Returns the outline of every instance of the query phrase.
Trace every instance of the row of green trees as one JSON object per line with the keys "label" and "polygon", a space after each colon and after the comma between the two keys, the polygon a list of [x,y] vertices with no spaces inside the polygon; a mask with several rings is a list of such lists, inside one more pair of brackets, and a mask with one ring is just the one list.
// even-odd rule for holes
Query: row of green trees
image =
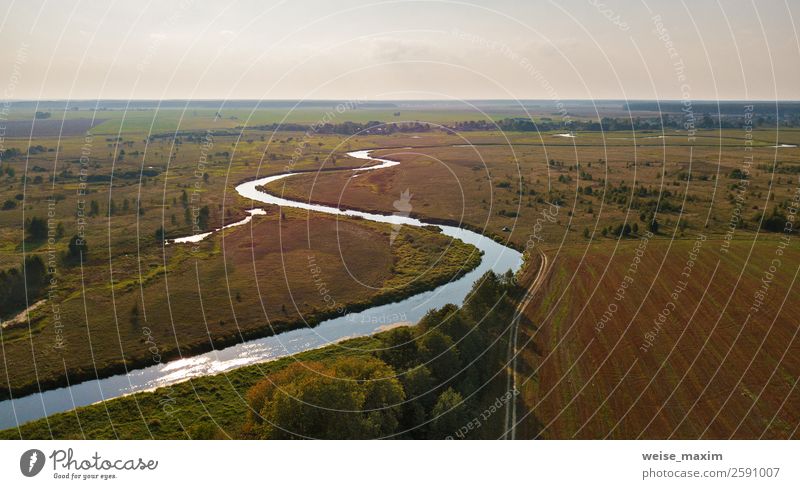
{"label": "row of green trees", "polygon": [[500,276],[490,272],[476,282],[463,307],[451,305],[429,312],[415,327],[401,327],[379,334],[381,346],[371,353],[358,352],[326,362],[297,363],[261,381],[248,391],[247,400],[251,411],[243,429],[245,437],[274,439],[307,438],[346,439],[392,437],[407,438],[445,438],[453,435],[481,411],[490,382],[504,367],[506,360],[507,333],[515,312],[515,297],[519,292],[511,274]]}

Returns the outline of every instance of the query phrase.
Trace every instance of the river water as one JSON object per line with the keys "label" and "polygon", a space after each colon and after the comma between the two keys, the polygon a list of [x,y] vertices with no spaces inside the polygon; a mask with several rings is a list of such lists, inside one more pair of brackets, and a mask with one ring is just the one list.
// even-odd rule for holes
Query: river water
{"label": "river water", "polygon": [[[416,324],[430,309],[439,308],[449,303],[461,305],[475,281],[489,269],[501,274],[509,270],[516,272],[524,262],[520,253],[477,233],[457,227],[437,224],[443,234],[475,246],[482,252],[481,263],[475,269],[456,280],[397,302],[371,308],[324,321],[313,327],[302,328],[245,342],[229,347],[96,380],[86,381],[69,387],[49,390],[15,399],[0,402],[0,428],[7,428],[60,412],[137,392],[147,391],[200,376],[215,374],[248,365],[264,362],[318,348],[350,338],[368,335],[399,324]],[[238,193],[256,202],[344,216],[358,216],[368,220],[396,225],[421,226],[427,225],[423,221],[401,215],[383,215],[331,207],[290,200],[265,193],[257,188],[268,183],[288,177],[297,173],[285,173],[242,183],[235,188]],[[398,161],[370,157],[371,149],[347,153],[352,157],[365,160],[365,167],[349,171],[356,177],[359,173],[399,165]],[[203,239],[213,233],[203,233],[173,240],[170,245],[195,242]],[[263,214],[263,210],[252,209],[244,220],[225,226],[225,228],[248,223],[255,215]]]}

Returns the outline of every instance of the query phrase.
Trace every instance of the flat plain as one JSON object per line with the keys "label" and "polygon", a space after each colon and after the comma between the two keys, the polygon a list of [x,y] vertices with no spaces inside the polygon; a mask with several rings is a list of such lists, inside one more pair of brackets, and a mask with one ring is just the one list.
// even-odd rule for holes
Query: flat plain
{"label": "flat plain", "polygon": [[[356,309],[430,289],[474,267],[478,258],[471,247],[452,242],[431,229],[406,229],[393,241],[390,226],[271,207],[249,224],[217,233],[195,245],[164,244],[162,240],[196,233],[195,209],[205,207],[203,232],[243,219],[254,203],[237,195],[232,187],[243,180],[286,171],[306,172],[266,186],[267,191],[293,199],[389,214],[401,211],[426,220],[468,227],[524,252],[529,263],[541,250],[552,262],[540,291],[524,311],[514,375],[520,385],[518,438],[797,438],[798,362],[796,283],[800,262],[795,233],[782,230],[797,208],[800,131],[793,128],[701,130],[690,140],[684,131],[459,131],[442,127],[477,117],[467,112],[368,110],[347,115],[347,120],[426,123],[419,131],[335,134],[265,127],[274,123],[313,124],[322,116],[318,110],[303,109],[282,120],[278,110],[230,110],[221,117],[213,110],[99,111],[90,134],[5,139],[5,145],[21,151],[3,159],[0,201],[12,201],[0,214],[0,270],[19,267],[24,255],[56,256],[54,296],[63,330],[56,333],[52,306],[33,309],[24,323],[3,327],[2,397],[83,379],[154,362],[141,333],[144,325],[157,339],[164,359],[316,322],[335,313],[322,299],[309,271],[309,255],[322,264],[324,283],[335,284],[336,301]],[[218,377],[198,380],[205,390],[197,398],[215,405],[232,430],[243,411],[224,407],[252,386],[257,377],[252,368],[230,374],[244,382],[231,392]],[[346,153],[366,148],[402,164],[373,172],[333,171],[364,165]],[[61,228],[54,242],[31,238],[25,228],[32,216],[46,218],[50,210]],[[66,258],[68,240],[80,231],[90,246],[82,264]],[[55,436],[80,436],[65,413],[54,418]],[[145,437],[162,422],[138,421],[126,437]],[[5,432],[6,436],[47,436],[40,421],[22,432]],[[136,398],[110,401],[112,412],[126,412]],[[340,355],[329,349],[304,356],[315,360]],[[91,406],[79,411],[100,422],[104,414]],[[88,116],[80,112],[53,115],[80,122]],[[180,425],[171,423],[161,436],[177,436]],[[120,435],[99,424],[95,436]],[[158,398],[142,394],[143,403],[158,406]],[[204,418],[195,428],[204,431],[211,419]],[[497,119],[515,115],[498,110]],[[186,395],[189,385],[173,387]],[[271,363],[270,372],[287,363]]]}

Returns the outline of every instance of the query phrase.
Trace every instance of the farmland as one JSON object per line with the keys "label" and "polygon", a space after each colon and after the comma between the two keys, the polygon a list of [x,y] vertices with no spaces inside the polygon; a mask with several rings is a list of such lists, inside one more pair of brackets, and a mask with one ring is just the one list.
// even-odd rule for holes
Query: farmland
{"label": "farmland", "polygon": [[[785,228],[797,212],[800,132],[796,128],[702,129],[691,135],[682,130],[489,131],[467,111],[380,107],[343,114],[322,131],[307,129],[327,116],[319,109],[226,109],[100,110],[89,134],[42,134],[34,139],[6,137],[4,147],[17,149],[2,160],[0,201],[10,202],[0,213],[0,270],[19,268],[23,253],[56,265],[47,275],[56,283],[26,318],[2,329],[4,397],[106,375],[303,326],[350,311],[403,298],[461,276],[480,261],[475,249],[430,229],[402,227],[398,235],[389,225],[268,206],[247,225],[217,232],[196,244],[169,244],[169,239],[212,230],[243,219],[255,204],[232,190],[243,180],[289,171],[299,174],[266,185],[267,192],[296,200],[386,214],[396,213],[469,228],[525,253],[529,266],[541,250],[551,262],[541,288],[525,310],[519,332],[517,360],[508,367],[519,384],[517,438],[797,438],[798,365],[796,275],[800,261],[794,230]],[[246,436],[240,421],[247,411],[242,401],[266,373],[286,381],[292,361],[284,360],[233,371],[229,377],[207,377],[174,387],[188,417],[166,420],[157,412],[164,391],[109,402],[110,415],[94,406],[79,410],[86,432],[75,431],[73,412],[52,417],[55,437],[175,437]],[[474,410],[505,395],[503,370],[493,356],[491,379],[453,384]],[[370,172],[340,171],[368,164],[346,154],[364,148],[401,164]],[[300,356],[333,373],[349,354],[331,347]],[[54,112],[52,116],[84,132],[87,111]],[[30,235],[31,218],[53,222],[54,241]],[[481,437],[503,436],[499,416],[479,432]],[[77,258],[67,243],[77,234],[89,244]],[[49,435],[38,421],[21,430],[22,437]],[[494,347],[504,347],[505,324],[494,324]],[[349,341],[374,348],[387,334]],[[140,401],[145,416],[134,421],[123,418]],[[497,121],[516,114],[504,107],[491,114]],[[535,113],[538,123],[552,124],[551,113]],[[441,427],[420,432],[432,438],[448,432]],[[320,294],[319,282],[330,285],[331,295]],[[3,311],[4,319],[21,311]]]}
{"label": "farmland", "polygon": [[[773,147],[772,134],[755,132],[750,150],[736,130],[714,135],[702,133],[692,145],[678,136],[662,138],[620,133],[578,135],[570,141],[544,134],[544,144],[520,134],[505,134],[506,143],[491,135],[470,133],[468,142],[436,141],[429,146],[402,139],[381,154],[404,161],[404,166],[351,180],[335,174],[310,175],[292,180],[280,190],[293,197],[381,211],[391,207],[391,196],[405,188],[414,194],[415,215],[460,221],[523,250],[543,249],[555,263],[541,296],[528,306],[524,345],[520,350],[519,378],[526,379],[522,395],[525,415],[519,422],[519,438],[779,438],[796,437],[799,419],[789,407],[797,403],[798,353],[795,275],[800,261],[793,233],[778,232],[793,222],[798,200],[798,149]],[[626,282],[631,258],[644,239],[647,249],[634,284]],[[702,252],[690,277],[681,275],[700,236]],[[798,134],[788,129],[779,138],[796,145]],[[677,286],[681,302],[672,309]],[[623,285],[624,300],[614,300]],[[655,214],[659,226],[650,227]],[[764,222],[778,222],[769,230]]]}
{"label": "farmland", "polygon": [[[721,239],[607,243],[551,250],[556,263],[540,298],[529,305],[520,363],[525,418],[521,421],[519,437],[653,439],[796,438],[799,420],[796,408],[800,394],[796,388],[799,373],[798,304],[794,299],[800,260],[796,243],[784,249],[777,240],[763,239],[735,243],[728,254],[720,251]],[[636,256],[641,256],[641,264],[631,271]],[[620,284],[628,284],[620,294]]]}

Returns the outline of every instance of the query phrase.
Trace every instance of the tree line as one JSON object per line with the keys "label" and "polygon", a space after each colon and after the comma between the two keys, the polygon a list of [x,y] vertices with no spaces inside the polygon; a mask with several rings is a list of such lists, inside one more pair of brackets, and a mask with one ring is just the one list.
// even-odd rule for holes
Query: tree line
{"label": "tree line", "polygon": [[246,398],[251,411],[242,429],[246,438],[267,439],[308,438],[355,439],[388,437],[422,439],[441,439],[453,436],[485,407],[488,386],[498,372],[502,372],[507,358],[507,332],[515,313],[515,299],[520,292],[511,274],[499,275],[489,272],[476,282],[462,308],[450,305],[429,312],[416,326],[395,328],[378,335],[380,346],[371,352],[356,352],[328,361],[296,363],[262,380],[249,390]]}

